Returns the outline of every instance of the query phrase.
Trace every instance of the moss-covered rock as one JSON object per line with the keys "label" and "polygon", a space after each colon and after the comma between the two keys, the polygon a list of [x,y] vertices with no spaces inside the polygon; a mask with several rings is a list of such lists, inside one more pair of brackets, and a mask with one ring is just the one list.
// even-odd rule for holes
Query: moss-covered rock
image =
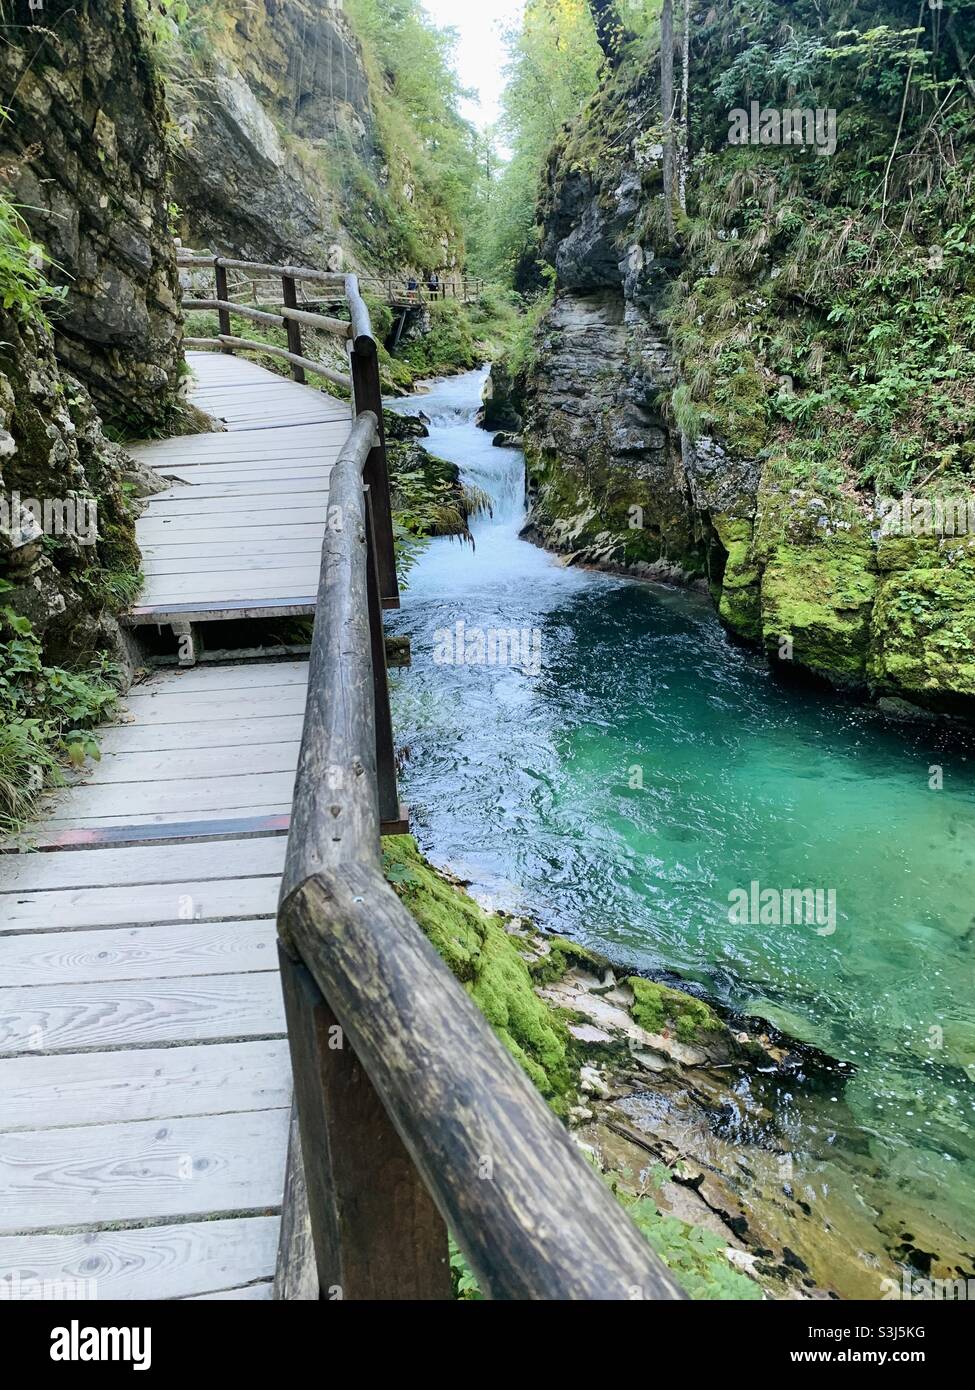
{"label": "moss-covered rock", "polygon": [[818,545],[779,545],[764,568],[761,587],[762,633],[768,651],[780,659],[791,660],[839,685],[855,687],[865,682],[872,605],[876,587],[869,544],[847,537],[835,537]]}
{"label": "moss-covered rock", "polygon": [[684,992],[632,975],[626,982],[633,991],[634,1001],[631,1011],[634,1020],[650,1033],[659,1034],[669,1027],[681,1042],[690,1044],[699,1041],[702,1034],[721,1032],[726,1027],[711,1007],[704,1002]]}
{"label": "moss-covered rock", "polygon": [[388,879],[456,977],[480,1007],[500,1039],[557,1111],[564,1110],[573,1086],[568,1059],[568,1036],[562,1019],[535,993],[530,972],[514,937],[507,932],[502,918],[482,910],[462,889],[429,866],[411,837],[399,836],[384,840],[384,861]]}

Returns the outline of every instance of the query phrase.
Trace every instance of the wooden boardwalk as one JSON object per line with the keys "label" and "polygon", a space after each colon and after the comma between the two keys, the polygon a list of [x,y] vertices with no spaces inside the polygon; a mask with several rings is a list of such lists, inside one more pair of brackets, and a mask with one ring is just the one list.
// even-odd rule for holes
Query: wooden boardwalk
{"label": "wooden boardwalk", "polygon": [[[96,1298],[271,1298],[285,1169],[292,1080],[275,950],[275,918],[306,694],[306,662],[259,662],[156,673],[128,693],[119,722],[101,732],[102,760],[53,798],[31,839],[43,852],[0,854],[0,1282],[55,1298],[65,1288]],[[228,432],[147,445],[138,453],[194,489],[185,510],[171,509],[190,489],[175,489],[156,497],[139,527],[151,577],[142,606],[157,616],[178,602],[186,610],[288,604],[313,609],[329,468],[350,427],[349,407],[236,359],[195,353],[196,402],[228,419]]]}
{"label": "wooden boardwalk", "polygon": [[186,354],[196,380],[189,397],[192,403],[227,426],[223,432],[170,439],[129,449],[135,457],[175,484],[152,497],[137,527],[147,584],[129,619],[134,625],[184,623],[241,617],[276,617],[314,613],[322,535],[325,528],[329,474],[352,425],[349,403],[280,377],[245,359],[208,352]]}

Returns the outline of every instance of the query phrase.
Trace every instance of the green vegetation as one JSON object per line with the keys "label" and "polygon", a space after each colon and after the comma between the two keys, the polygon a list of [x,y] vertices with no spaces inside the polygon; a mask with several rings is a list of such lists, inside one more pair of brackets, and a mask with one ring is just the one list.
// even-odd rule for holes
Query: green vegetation
{"label": "green vegetation", "polygon": [[[605,961],[562,937],[548,938],[550,952],[541,960],[526,964],[519,938],[509,933],[500,917],[483,911],[462,889],[434,870],[424,858],[411,837],[388,837],[384,842],[384,869],[388,880],[441,956],[486,1016],[502,1042],[558,1113],[564,1114],[572,1098],[574,1086],[573,1049],[563,1013],[545,1002],[535,991],[535,984],[554,982],[571,967],[598,969]],[[629,1191],[630,1173],[607,1175],[607,1182],[644,1235],[694,1299],[761,1298],[761,1289],[754,1280],[734,1269],[725,1255],[725,1243],[718,1237],[662,1212],[646,1190]],[[674,1019],[678,1035],[688,1042],[699,1033],[723,1026],[707,1005],[681,992],[631,977],[644,1011],[659,1008],[661,1022]],[[450,1246],[450,1265],[456,1298],[465,1301],[479,1300],[482,1294],[463,1254],[452,1239]],[[653,1179],[659,1186],[669,1173],[658,1164]]]}
{"label": "green vegetation", "polygon": [[649,1032],[659,1034],[671,1025],[679,1041],[692,1044],[703,1033],[720,1031],[723,1025],[709,1005],[691,995],[639,977],[629,977],[627,982],[633,991],[635,1001],[632,1011],[634,1019]]}
{"label": "green vegetation", "polygon": [[538,246],[535,213],[541,176],[552,145],[564,122],[577,115],[586,99],[597,90],[602,59],[586,0],[528,0],[521,28],[508,34],[509,59],[500,133],[513,151],[510,159],[484,191],[481,223],[471,264],[475,273],[504,282],[530,286],[536,281],[535,260]]}
{"label": "green vegetation", "polygon": [[88,757],[98,757],[98,746],[90,730],[107,716],[116,701],[122,673],[104,658],[80,672],[44,664],[41,645],[29,621],[3,604],[3,597],[13,586],[0,578],[0,832],[7,833],[20,827],[30,814],[43,788],[61,782],[60,766],[64,758],[77,767]]}
{"label": "green vegetation", "polygon": [[[15,206],[0,196],[0,307],[21,317],[42,323],[46,323],[46,306],[53,301],[62,299],[66,291],[62,288],[55,290],[49,285],[44,269],[43,250],[33,242],[26,223]],[[0,128],[6,118],[0,107]]]}
{"label": "green vegetation", "polygon": [[450,62],[454,33],[436,29],[423,13],[418,0],[347,0],[345,9],[361,41],[374,102],[374,113],[387,167],[382,183],[356,158],[349,160],[343,172],[350,191],[365,198],[365,206],[351,230],[360,234],[360,246],[377,264],[399,269],[406,263],[420,270],[444,269],[444,241],[451,244],[455,263],[464,262],[462,225],[473,191],[482,179],[478,136],[471,125],[459,116],[457,108],[461,92]]}

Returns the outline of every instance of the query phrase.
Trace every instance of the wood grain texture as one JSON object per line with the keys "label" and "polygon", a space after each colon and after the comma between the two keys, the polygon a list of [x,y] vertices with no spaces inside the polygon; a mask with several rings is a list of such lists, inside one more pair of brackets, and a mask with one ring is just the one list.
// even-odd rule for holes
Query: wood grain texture
{"label": "wood grain texture", "polygon": [[72,1126],[142,1120],[175,1115],[208,1114],[284,1107],[290,1104],[292,1087],[287,1043],[284,1038],[51,1056],[14,1057],[0,1061],[0,1130]]}
{"label": "wood grain texture", "polygon": [[48,1296],[56,1296],[55,1288],[79,1280],[86,1295],[99,1300],[136,1300],[188,1298],[248,1285],[251,1281],[268,1279],[273,1272],[279,1222],[278,1216],[263,1216],[211,1220],[137,1228],[50,1235],[0,1236],[0,1279],[43,1282],[48,1288]]}
{"label": "wood grain texture", "polygon": [[293,1101],[290,1115],[288,1149],[275,1277],[273,1283],[273,1299],[281,1301],[316,1301],[319,1297],[319,1285],[301,1146],[301,1137],[296,1105]]}
{"label": "wood grain texture", "polygon": [[[280,874],[265,877],[193,880],[163,884],[142,884],[137,887],[117,886],[14,893],[0,897],[0,920],[4,932],[57,931],[118,925],[145,925],[155,923],[177,923],[183,920],[220,920],[273,915],[278,901]],[[30,856],[37,859],[59,859],[69,855],[49,854]],[[70,857],[77,857],[78,851],[70,851]],[[97,850],[83,854],[109,852]]]}
{"label": "wood grain texture", "polygon": [[285,1027],[277,973],[267,970],[261,972],[89,983],[0,988],[0,1056],[167,1043],[280,1035]]}
{"label": "wood grain texture", "polygon": [[289,1112],[288,1108],[212,1116],[195,1116],[119,1124],[11,1132],[0,1135],[0,1232],[19,1232],[85,1224],[200,1216],[212,1213],[269,1212],[279,1208],[283,1186]]}
{"label": "wood grain texture", "polygon": [[[280,957],[302,1150],[308,1156],[305,1177],[310,1224],[314,1237],[318,1284],[323,1296],[348,1300],[447,1300],[451,1293],[446,1228],[370,1080],[344,1036],[310,973],[282,949]],[[295,1212],[285,1216],[294,1234],[303,1235]],[[288,1251],[288,1260],[300,1260],[301,1248]]]}

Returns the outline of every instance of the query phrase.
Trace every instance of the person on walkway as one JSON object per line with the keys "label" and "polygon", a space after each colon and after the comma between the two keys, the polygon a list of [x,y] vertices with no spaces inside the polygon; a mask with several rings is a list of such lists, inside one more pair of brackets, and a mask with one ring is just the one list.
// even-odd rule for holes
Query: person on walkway
{"label": "person on walkway", "polygon": [[436,271],[431,271],[427,283],[427,287],[431,294],[435,296],[440,292],[440,284],[439,277]]}
{"label": "person on walkway", "polygon": [[416,297],[418,289],[418,281],[416,276],[412,274],[408,277],[407,286],[407,291],[408,299],[412,302]]}

